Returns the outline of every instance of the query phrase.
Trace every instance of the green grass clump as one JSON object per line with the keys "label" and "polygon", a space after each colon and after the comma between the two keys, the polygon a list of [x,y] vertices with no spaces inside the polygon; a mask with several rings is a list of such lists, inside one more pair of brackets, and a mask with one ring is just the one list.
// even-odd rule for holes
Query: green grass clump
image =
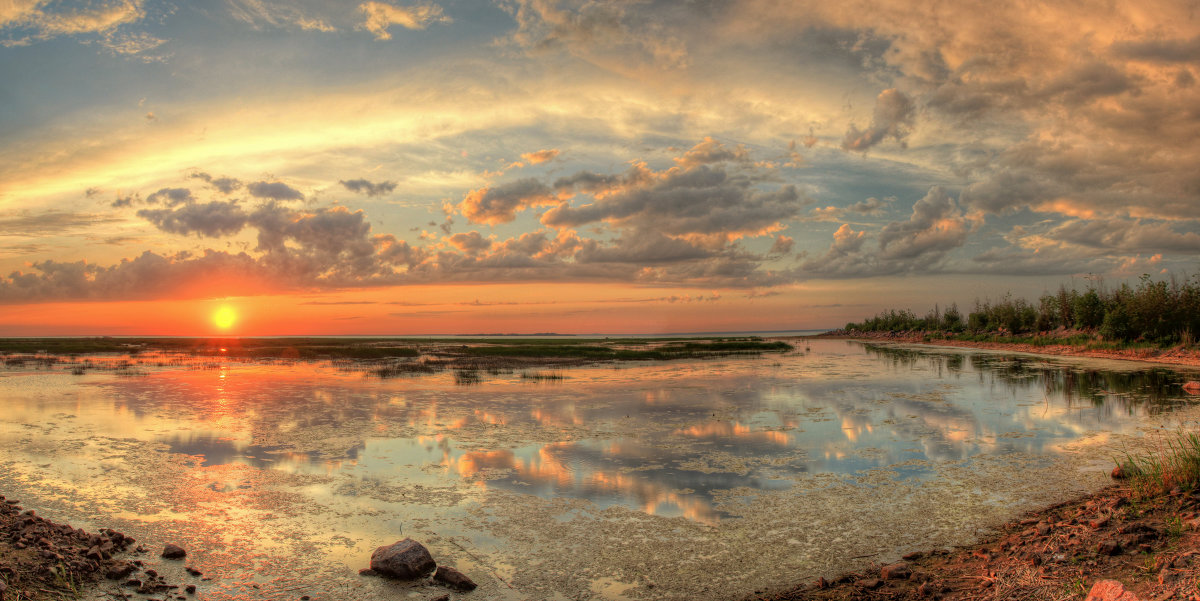
{"label": "green grass clump", "polygon": [[1193,432],[1179,432],[1165,441],[1164,446],[1155,452],[1138,456],[1126,454],[1124,460],[1116,462],[1123,472],[1127,472],[1130,483],[1135,495],[1141,499],[1169,492],[1177,487],[1184,490],[1191,490],[1200,486],[1200,434]]}

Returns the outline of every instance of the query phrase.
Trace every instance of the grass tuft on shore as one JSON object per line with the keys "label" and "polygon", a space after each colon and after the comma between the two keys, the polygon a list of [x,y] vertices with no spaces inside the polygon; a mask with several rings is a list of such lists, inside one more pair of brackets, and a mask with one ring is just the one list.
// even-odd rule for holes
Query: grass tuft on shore
{"label": "grass tuft on shore", "polygon": [[1123,460],[1118,461],[1118,467],[1129,479],[1134,495],[1139,498],[1146,498],[1168,493],[1174,489],[1193,490],[1200,486],[1200,434],[1193,432],[1180,432],[1167,438],[1161,447],[1152,453],[1135,456],[1127,453]]}

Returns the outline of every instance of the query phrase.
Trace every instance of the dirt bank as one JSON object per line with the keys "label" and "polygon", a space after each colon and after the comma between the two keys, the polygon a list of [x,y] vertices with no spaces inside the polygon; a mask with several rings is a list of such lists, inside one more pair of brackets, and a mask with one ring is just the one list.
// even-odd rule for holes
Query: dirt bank
{"label": "dirt bank", "polygon": [[196,591],[194,585],[168,583],[144,562],[132,556],[146,554],[146,549],[139,546],[134,549],[135,540],[120,532],[105,528],[93,533],[50,521],[30,510],[23,512],[17,499],[6,499],[0,494],[0,601],[39,601],[53,599],[78,599],[87,588],[99,586],[104,579],[111,583],[114,598],[129,598],[116,587],[145,595],[153,595],[162,599],[185,599]]}
{"label": "dirt bank", "polygon": [[1012,599],[1055,601],[1084,598],[1098,581],[1114,580],[1142,600],[1200,600],[1200,491],[1179,491],[1149,499],[1134,499],[1128,490],[1115,485],[1080,500],[1050,507],[1004,525],[993,537],[974,546],[947,551],[910,554],[901,562],[848,574],[836,574],[783,591],[750,597],[759,600],[896,600],[905,599],[956,600]]}

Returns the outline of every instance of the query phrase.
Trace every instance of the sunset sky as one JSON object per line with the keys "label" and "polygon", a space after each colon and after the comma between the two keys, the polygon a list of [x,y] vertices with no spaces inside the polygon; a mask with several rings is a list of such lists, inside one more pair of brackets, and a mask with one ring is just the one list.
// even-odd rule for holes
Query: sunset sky
{"label": "sunset sky", "polygon": [[519,0],[410,2],[307,0],[0,0],[0,335],[439,334],[498,332],[633,333],[834,328],[889,307],[925,310],[953,300],[962,306],[1009,291],[1027,298],[1069,284],[1200,273],[1200,10],[1181,1],[1053,2]]}

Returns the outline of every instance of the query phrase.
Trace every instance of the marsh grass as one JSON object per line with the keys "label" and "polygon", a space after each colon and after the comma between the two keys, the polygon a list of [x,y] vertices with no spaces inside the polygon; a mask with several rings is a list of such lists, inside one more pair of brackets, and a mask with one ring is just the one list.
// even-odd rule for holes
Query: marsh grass
{"label": "marsh grass", "polygon": [[551,372],[522,372],[520,376],[522,380],[540,381],[561,380],[565,379],[565,375],[560,371],[553,371]]}
{"label": "marsh grass", "polygon": [[1191,490],[1200,486],[1200,434],[1193,432],[1179,432],[1166,438],[1157,449],[1150,453],[1136,456],[1128,453],[1116,463],[1123,471],[1127,471],[1130,484],[1135,496],[1139,498],[1146,498],[1169,492],[1177,487],[1184,490]]}

